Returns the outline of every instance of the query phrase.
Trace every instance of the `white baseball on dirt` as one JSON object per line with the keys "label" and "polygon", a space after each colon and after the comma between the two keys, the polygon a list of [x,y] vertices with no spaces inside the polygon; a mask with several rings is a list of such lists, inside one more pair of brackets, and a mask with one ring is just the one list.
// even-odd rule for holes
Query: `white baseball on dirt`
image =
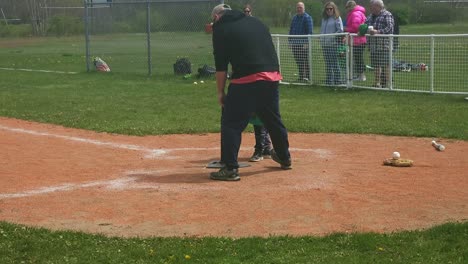
{"label": "white baseball on dirt", "polygon": [[400,157],[400,153],[398,152],[393,152],[392,157],[394,159],[399,159]]}

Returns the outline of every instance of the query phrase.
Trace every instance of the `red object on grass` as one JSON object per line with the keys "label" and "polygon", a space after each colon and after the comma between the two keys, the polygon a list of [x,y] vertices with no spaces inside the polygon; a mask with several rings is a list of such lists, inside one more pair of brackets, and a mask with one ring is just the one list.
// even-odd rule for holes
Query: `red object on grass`
{"label": "red object on grass", "polygon": [[212,29],[213,23],[208,23],[206,24],[205,25],[205,32],[208,34],[212,33]]}

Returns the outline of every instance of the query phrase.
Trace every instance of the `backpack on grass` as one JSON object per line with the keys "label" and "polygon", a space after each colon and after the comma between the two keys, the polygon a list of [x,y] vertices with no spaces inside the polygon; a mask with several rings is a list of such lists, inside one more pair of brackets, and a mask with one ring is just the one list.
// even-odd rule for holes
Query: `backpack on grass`
{"label": "backpack on grass", "polygon": [[191,74],[192,72],[191,66],[191,62],[186,58],[180,58],[176,60],[176,61],[173,65],[174,74],[180,75]]}
{"label": "backpack on grass", "polygon": [[205,65],[201,66],[203,67],[198,68],[198,76],[199,78],[206,77],[211,77],[215,75],[216,71],[217,70],[213,67],[209,66],[205,64]]}

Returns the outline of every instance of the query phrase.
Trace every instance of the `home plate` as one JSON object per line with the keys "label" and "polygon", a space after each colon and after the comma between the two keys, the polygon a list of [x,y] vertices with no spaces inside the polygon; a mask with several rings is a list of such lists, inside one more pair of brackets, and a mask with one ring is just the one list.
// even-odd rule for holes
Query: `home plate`
{"label": "home plate", "polygon": [[[217,160],[209,162],[206,168],[220,168],[224,167],[224,165],[221,161]],[[245,162],[239,162],[239,168],[248,167],[249,167],[252,165]]]}

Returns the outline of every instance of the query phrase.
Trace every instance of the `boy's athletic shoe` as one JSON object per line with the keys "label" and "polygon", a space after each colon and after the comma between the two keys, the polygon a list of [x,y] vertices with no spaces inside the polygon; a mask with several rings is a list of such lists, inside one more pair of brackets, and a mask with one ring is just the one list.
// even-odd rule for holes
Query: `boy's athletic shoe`
{"label": "boy's athletic shoe", "polygon": [[367,80],[366,75],[365,76],[363,72],[362,74],[359,74],[359,76],[355,76],[353,79],[353,81],[357,81],[364,82]]}
{"label": "boy's athletic shoe", "polygon": [[292,169],[291,165],[291,161],[289,158],[287,161],[283,161],[279,158],[274,150],[271,150],[271,157],[273,160],[281,165],[281,169],[285,170],[289,170]]}
{"label": "boy's athletic shoe", "polygon": [[214,172],[210,173],[210,177],[212,180],[229,181],[239,181],[240,179],[239,172],[238,174],[238,169],[234,169],[230,170],[225,167],[222,167],[218,172]]}
{"label": "boy's athletic shoe", "polygon": [[255,150],[253,154],[249,160],[251,162],[259,162],[259,161],[263,160],[263,158],[262,151],[259,151]]}

